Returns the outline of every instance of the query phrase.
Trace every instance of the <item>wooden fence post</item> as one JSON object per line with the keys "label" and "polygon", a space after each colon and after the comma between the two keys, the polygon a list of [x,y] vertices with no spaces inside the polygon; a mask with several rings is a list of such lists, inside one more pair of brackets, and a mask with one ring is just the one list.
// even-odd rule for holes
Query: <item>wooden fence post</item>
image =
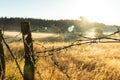
{"label": "wooden fence post", "polygon": [[34,80],[34,70],[35,72],[34,67],[34,63],[35,63],[33,51],[33,46],[31,34],[30,27],[30,23],[28,22],[21,22],[21,28],[22,36],[24,44],[25,55],[25,59],[24,72],[24,80]]}
{"label": "wooden fence post", "polygon": [[4,52],[3,48],[2,39],[3,35],[2,34],[2,30],[0,28],[0,80],[3,80],[5,77],[5,65]]}

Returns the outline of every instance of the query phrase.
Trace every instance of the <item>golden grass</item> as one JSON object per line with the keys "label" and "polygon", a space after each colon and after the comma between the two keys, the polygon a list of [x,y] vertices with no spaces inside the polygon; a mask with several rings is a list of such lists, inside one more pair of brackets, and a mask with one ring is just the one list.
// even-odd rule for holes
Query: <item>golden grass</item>
{"label": "golden grass", "polygon": [[[43,38],[54,37],[58,37],[59,35],[52,33],[34,33],[33,31],[32,36],[32,37],[36,39],[37,38]],[[20,34],[21,35],[18,34],[21,32],[17,32],[13,31],[15,32],[11,31],[5,31],[4,34],[4,36],[15,37],[17,35],[18,35],[20,36],[18,36],[18,38],[21,38],[23,36]]]}
{"label": "golden grass", "polygon": [[[71,80],[120,80],[120,53],[119,48],[120,50],[120,44],[118,43],[112,44],[88,44],[80,46],[76,46],[66,50],[63,50],[59,52],[53,52],[57,55],[54,55],[59,64],[63,69],[63,71],[66,71],[68,75],[69,75]],[[51,61],[50,57],[40,57],[36,65],[41,74],[41,77],[45,80],[66,80],[66,75],[61,72],[57,67],[54,67],[52,60]],[[22,78],[19,73],[15,65],[14,61],[10,59],[11,60],[7,60],[6,67],[6,80],[21,80]],[[24,55],[23,44],[21,43],[11,43],[10,45],[11,49],[15,54],[17,57],[21,67],[23,69],[24,62],[23,58],[21,61],[19,57],[23,55]],[[46,42],[41,42],[40,44],[50,49],[57,47],[61,47],[69,44],[69,42],[67,43],[61,42],[49,43],[51,42],[44,43]],[[43,50],[45,49],[41,46],[34,44],[34,52]],[[35,74],[36,80],[40,80],[38,75],[37,73]],[[8,52],[5,48],[5,53],[7,57],[8,53]],[[39,43],[40,42],[37,42],[35,43]],[[39,54],[42,55],[42,54],[43,53]],[[54,74],[53,72],[54,69]],[[8,57],[10,57],[9,55]],[[15,71],[16,69],[16,73]]]}

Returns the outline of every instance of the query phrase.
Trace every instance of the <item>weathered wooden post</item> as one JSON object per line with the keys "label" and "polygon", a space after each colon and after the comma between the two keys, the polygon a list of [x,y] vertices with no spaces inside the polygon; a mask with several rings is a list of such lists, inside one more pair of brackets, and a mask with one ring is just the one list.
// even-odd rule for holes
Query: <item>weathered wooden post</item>
{"label": "weathered wooden post", "polygon": [[28,22],[21,22],[21,29],[24,46],[25,54],[25,59],[24,72],[24,80],[34,80],[34,70],[35,72],[34,67],[34,63],[35,63],[33,51],[33,46],[31,34],[30,27],[30,23]]}
{"label": "weathered wooden post", "polygon": [[0,80],[3,80],[5,77],[5,65],[4,52],[3,48],[2,39],[3,35],[2,34],[2,30],[0,28]]}

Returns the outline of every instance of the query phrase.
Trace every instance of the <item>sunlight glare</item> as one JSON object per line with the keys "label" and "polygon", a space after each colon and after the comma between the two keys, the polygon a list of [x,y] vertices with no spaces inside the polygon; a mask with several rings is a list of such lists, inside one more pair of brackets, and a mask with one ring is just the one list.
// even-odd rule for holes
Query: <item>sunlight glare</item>
{"label": "sunlight glare", "polygon": [[[108,24],[112,24],[116,22],[116,19],[117,15],[115,15],[114,10],[113,10],[109,7],[107,5],[109,5],[106,1],[102,0],[96,1],[98,0],[78,0],[74,1],[72,0],[68,2],[70,3],[65,6],[68,8],[67,11],[69,13],[64,14],[64,17],[66,14],[68,18],[77,19],[81,18],[80,17],[80,16],[84,16],[89,20],[87,21],[94,22],[98,22]],[[64,10],[63,8],[63,12],[60,13],[62,13],[66,11],[66,9]],[[101,5],[106,5],[106,6],[107,7],[103,6]]]}
{"label": "sunlight glare", "polygon": [[90,30],[86,32],[86,36],[88,37],[92,37],[93,39],[95,36],[95,28],[91,29]]}

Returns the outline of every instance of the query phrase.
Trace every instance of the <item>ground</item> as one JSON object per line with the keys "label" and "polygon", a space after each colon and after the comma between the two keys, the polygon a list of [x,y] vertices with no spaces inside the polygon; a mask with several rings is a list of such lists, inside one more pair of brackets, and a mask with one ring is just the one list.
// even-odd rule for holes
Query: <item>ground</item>
{"label": "ground", "polygon": [[[66,46],[71,44],[71,42],[42,42],[36,41],[34,42],[33,42],[35,58],[37,58],[37,62],[36,65],[37,69],[35,73],[35,79],[38,80],[42,80],[39,78],[42,78],[44,80],[68,80],[66,79],[73,80],[120,80],[120,50],[119,52],[120,47],[120,43],[89,43],[87,44],[74,46],[70,48],[61,50],[62,51],[55,51],[43,53],[38,54],[37,52],[53,49]],[[6,61],[6,80],[21,80],[22,78],[16,66],[14,61],[11,57],[8,50],[7,50],[5,46],[4,45],[4,49]],[[15,42],[9,43],[9,45],[12,51],[16,57],[19,63],[22,70],[23,72],[24,62],[24,52],[23,45],[22,41],[18,42]],[[45,57],[44,56],[49,54],[54,54],[53,56],[49,56]],[[38,75],[37,71],[41,72],[40,73],[40,75]],[[39,56],[39,58],[36,57]]]}

